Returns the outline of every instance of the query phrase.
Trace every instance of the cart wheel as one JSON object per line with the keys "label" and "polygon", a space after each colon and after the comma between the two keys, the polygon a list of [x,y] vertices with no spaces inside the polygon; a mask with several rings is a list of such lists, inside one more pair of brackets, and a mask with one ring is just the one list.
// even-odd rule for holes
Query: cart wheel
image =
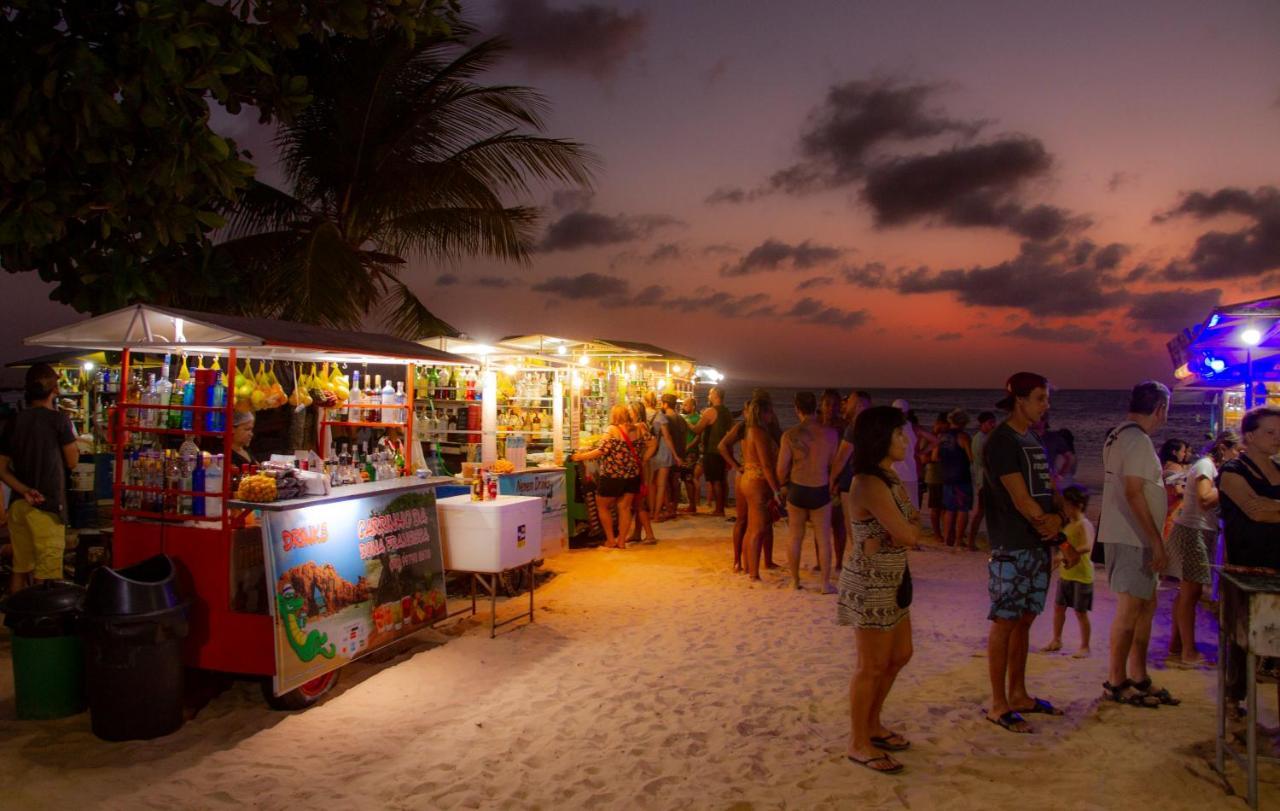
{"label": "cart wheel", "polygon": [[265,700],[272,709],[286,711],[304,710],[318,703],[337,684],[339,677],[339,670],[334,670],[320,676],[280,696],[273,695],[271,679],[264,680],[261,684]]}

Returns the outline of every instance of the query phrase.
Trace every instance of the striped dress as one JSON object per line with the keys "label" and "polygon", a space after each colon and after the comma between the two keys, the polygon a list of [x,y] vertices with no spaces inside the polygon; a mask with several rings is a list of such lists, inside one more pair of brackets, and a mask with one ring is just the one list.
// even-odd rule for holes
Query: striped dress
{"label": "striped dress", "polygon": [[[837,623],[863,629],[890,630],[908,615],[909,609],[898,607],[897,593],[907,567],[906,547],[895,546],[889,533],[873,515],[867,519],[850,521],[851,537],[840,576],[837,603]],[[892,489],[895,502],[902,514],[909,519],[912,511],[909,502],[904,502],[901,486]],[[874,554],[866,554],[867,541],[879,539],[880,551]]]}

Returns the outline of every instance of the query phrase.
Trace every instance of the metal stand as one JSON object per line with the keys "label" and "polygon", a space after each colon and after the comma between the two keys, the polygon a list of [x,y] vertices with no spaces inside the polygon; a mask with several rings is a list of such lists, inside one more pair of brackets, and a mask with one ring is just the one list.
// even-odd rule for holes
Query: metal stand
{"label": "metal stand", "polygon": [[474,616],[477,612],[477,593],[476,584],[480,583],[489,595],[491,611],[491,639],[495,638],[497,628],[528,618],[529,623],[535,622],[534,607],[534,589],[535,583],[534,574],[535,562],[530,560],[529,564],[517,568],[527,569],[529,588],[529,603],[528,610],[498,623],[496,616],[496,603],[499,585],[499,577],[505,572],[455,572],[470,575],[471,587],[470,593],[471,603],[470,610],[464,608],[446,615],[445,619],[469,613]]}
{"label": "metal stand", "polygon": [[[1258,809],[1258,761],[1280,763],[1280,758],[1259,755],[1257,736],[1257,657],[1246,629],[1244,639],[1239,639],[1237,617],[1228,615],[1228,603],[1239,605],[1235,600],[1228,600],[1225,593],[1219,605],[1218,680],[1215,769],[1228,782],[1225,768],[1227,754],[1245,770],[1247,779],[1247,801],[1250,808]],[[1227,740],[1226,715],[1228,703],[1226,671],[1230,641],[1242,646],[1246,652],[1244,670],[1246,685],[1246,749],[1243,754],[1235,750]],[[1234,578],[1225,575],[1223,581],[1229,581],[1233,597],[1240,594],[1240,586]],[[1246,621],[1246,628],[1253,619],[1250,615]],[[1247,604],[1249,595],[1242,597]]]}

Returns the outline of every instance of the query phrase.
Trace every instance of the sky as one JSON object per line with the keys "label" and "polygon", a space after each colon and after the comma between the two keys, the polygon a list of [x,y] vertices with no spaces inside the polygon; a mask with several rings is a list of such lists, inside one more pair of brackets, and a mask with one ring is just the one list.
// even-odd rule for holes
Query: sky
{"label": "sky", "polygon": [[[532,202],[545,207],[541,236],[529,265],[474,259],[446,267],[413,261],[408,282],[434,312],[479,341],[525,332],[647,341],[699,359],[734,378],[798,385],[888,387],[999,387],[1013,370],[1034,369],[1068,388],[1124,387],[1146,377],[1172,377],[1165,343],[1177,330],[1202,320],[1213,305],[1280,294],[1280,8],[1275,2],[913,2],[579,2],[575,0],[490,0],[463,4],[483,33],[508,36],[512,51],[488,79],[536,87],[551,103],[544,134],[584,142],[600,159],[593,190],[542,189]],[[23,356],[22,336],[76,319],[33,277],[2,277],[0,356]],[[278,169],[264,165],[261,177],[277,182]],[[236,132],[243,144],[262,134]]]}

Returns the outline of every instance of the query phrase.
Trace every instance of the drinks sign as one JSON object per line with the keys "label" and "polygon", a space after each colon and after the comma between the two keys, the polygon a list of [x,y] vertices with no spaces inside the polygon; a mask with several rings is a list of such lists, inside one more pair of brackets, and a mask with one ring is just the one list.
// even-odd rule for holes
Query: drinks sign
{"label": "drinks sign", "polygon": [[433,489],[424,489],[300,507],[292,510],[263,512],[263,537],[269,548],[266,556],[274,617],[276,674],[273,686],[277,695],[290,691],[369,652],[423,628],[446,614],[442,555]]}

